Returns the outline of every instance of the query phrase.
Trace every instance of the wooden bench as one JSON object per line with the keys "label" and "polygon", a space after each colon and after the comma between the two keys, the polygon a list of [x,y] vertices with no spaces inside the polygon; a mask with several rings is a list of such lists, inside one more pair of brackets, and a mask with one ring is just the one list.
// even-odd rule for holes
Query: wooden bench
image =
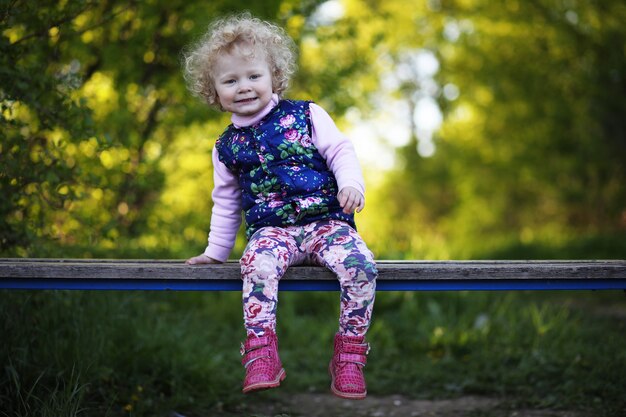
{"label": "wooden bench", "polygon": [[[379,276],[376,290],[389,291],[515,290],[626,290],[626,260],[596,260],[592,261],[378,261]],[[224,264],[189,266],[178,260],[145,260],[0,258],[0,289],[103,290],[240,291],[242,286],[238,261],[230,261]],[[281,290],[302,291],[334,291],[339,289],[337,280],[333,274],[323,267],[311,266],[296,266],[290,268],[280,284]]]}

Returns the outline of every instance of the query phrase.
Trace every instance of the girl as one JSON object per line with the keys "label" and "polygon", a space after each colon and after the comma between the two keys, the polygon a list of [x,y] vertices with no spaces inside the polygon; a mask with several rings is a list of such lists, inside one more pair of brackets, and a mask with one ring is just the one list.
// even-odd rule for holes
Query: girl
{"label": "girl", "polygon": [[343,398],[362,399],[367,395],[363,372],[369,347],[364,338],[370,323],[375,294],[376,267],[372,254],[355,230],[354,213],[364,208],[364,183],[353,145],[339,131],[328,114],[312,102],[286,100],[281,97],[295,69],[293,41],[277,26],[250,16],[248,13],[215,21],[205,36],[185,57],[185,74],[190,90],[208,103],[230,113],[232,123],[218,138],[212,153],[214,170],[213,207],[207,248],[201,255],[186,260],[190,265],[225,262],[233,247],[244,210],[248,243],[240,262],[243,282],[244,323],[248,336],[241,349],[246,374],[243,384],[243,393],[279,386],[285,375],[278,353],[276,329],[277,284],[289,266],[304,263],[326,266],[337,275],[341,288],[339,330],[334,337],[334,354],[329,366],[332,392]]}

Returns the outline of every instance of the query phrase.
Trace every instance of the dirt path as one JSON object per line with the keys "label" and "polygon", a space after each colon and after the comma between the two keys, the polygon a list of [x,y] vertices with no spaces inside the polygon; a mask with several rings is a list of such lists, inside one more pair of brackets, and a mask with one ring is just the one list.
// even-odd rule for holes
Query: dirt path
{"label": "dirt path", "polygon": [[346,416],[365,417],[472,417],[476,416],[485,417],[592,417],[591,414],[571,411],[549,410],[510,410],[503,407],[502,402],[496,399],[486,397],[466,396],[454,399],[434,400],[416,400],[394,395],[382,397],[370,396],[362,401],[342,400],[330,394],[312,393],[314,394],[298,394],[275,401],[250,404],[242,403],[237,411],[219,415],[229,417],[237,415],[263,417],[342,417]]}

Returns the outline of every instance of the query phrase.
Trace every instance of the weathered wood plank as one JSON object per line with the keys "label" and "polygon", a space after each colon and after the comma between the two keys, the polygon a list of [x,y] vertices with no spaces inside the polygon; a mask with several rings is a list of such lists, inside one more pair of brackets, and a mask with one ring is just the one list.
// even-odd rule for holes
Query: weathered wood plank
{"label": "weathered wood plank", "polygon": [[[626,289],[626,260],[600,260],[596,261],[378,261],[379,272],[378,289],[383,290],[457,290],[550,289]],[[189,266],[178,260],[55,259],[21,259],[0,259],[0,288],[19,289],[83,289],[238,290],[241,286],[239,264],[235,260],[224,264]],[[282,288],[293,290],[334,290],[338,288],[336,277],[325,268],[316,266],[296,266],[289,269],[281,284]]]}
{"label": "weathered wood plank", "polygon": [[[505,279],[509,280],[520,279],[611,279],[626,278],[626,260],[605,260],[601,261],[378,261],[379,280],[397,280],[420,279],[430,280],[471,279],[494,280]],[[159,260],[55,259],[0,259],[0,278],[46,278],[117,279],[203,279],[216,280],[240,278],[239,264],[235,261],[230,261],[224,264],[189,266],[178,260]],[[285,279],[292,280],[336,280],[335,276],[325,268],[316,266],[296,266],[289,269]]]}

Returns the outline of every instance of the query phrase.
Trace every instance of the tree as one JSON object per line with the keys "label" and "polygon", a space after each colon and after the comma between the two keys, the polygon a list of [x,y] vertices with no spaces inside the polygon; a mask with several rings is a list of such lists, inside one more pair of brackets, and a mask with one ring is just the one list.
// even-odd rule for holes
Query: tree
{"label": "tree", "polygon": [[[114,0],[102,2],[83,0],[61,3],[48,1],[33,3],[15,1],[3,3],[1,12],[2,32],[0,43],[2,141],[0,185],[3,198],[0,204],[0,251],[11,254],[45,254],[58,246],[112,249],[141,237],[146,230],[165,183],[161,162],[174,136],[186,126],[217,117],[185,92],[179,62],[181,50],[204,30],[205,25],[212,17],[243,8],[243,2],[192,3],[184,1],[131,2]],[[261,17],[276,15],[278,3],[265,2],[252,8]],[[78,249],[81,255],[89,254],[88,249]]]}
{"label": "tree", "polygon": [[413,143],[404,150],[405,169],[393,178],[410,189],[410,202],[403,201],[402,207],[421,207],[427,213],[422,219],[462,257],[497,251],[503,245],[513,242],[530,243],[534,240],[557,243],[571,236],[625,232],[624,209],[626,202],[626,189],[621,185],[626,177],[623,158],[626,148],[626,103],[622,98],[626,90],[626,63],[621,46],[626,42],[626,34],[621,23],[626,17],[626,7],[620,2],[591,2],[561,3],[537,0],[529,2],[509,2],[505,5],[479,1],[443,4],[435,13],[446,15],[445,22],[431,46],[440,60],[439,85],[456,85],[460,91],[459,99],[447,100],[441,88],[438,99],[446,118],[438,137],[438,151],[429,161],[416,156]]}
{"label": "tree", "polygon": [[[204,244],[210,211],[211,167],[209,155],[215,138],[228,122],[228,116],[208,109],[185,91],[179,61],[181,50],[200,35],[212,17],[246,9],[282,24],[300,47],[300,69],[288,96],[313,99],[323,105],[347,132],[347,115],[357,108],[362,120],[373,117],[392,99],[408,107],[406,120],[394,119],[411,130],[412,141],[397,152],[399,165],[392,172],[368,173],[382,187],[369,186],[368,208],[359,220],[367,240],[382,257],[472,257],[492,253],[504,245],[549,242],[624,231],[625,177],[623,157],[626,144],[624,56],[626,6],[616,0],[604,2],[535,0],[526,2],[446,1],[279,1],[248,4],[240,1],[190,2],[181,0],[138,2],[80,0],[66,3],[40,2],[36,6],[15,0],[1,5],[0,68],[0,98],[2,129],[0,188],[0,252],[13,255],[140,256],[178,256]],[[443,115],[442,127],[433,137],[437,152],[427,159],[415,152],[421,122],[411,114],[424,96],[436,100]],[[439,71],[428,79],[406,75],[416,70],[414,57],[425,52],[437,58]]]}

